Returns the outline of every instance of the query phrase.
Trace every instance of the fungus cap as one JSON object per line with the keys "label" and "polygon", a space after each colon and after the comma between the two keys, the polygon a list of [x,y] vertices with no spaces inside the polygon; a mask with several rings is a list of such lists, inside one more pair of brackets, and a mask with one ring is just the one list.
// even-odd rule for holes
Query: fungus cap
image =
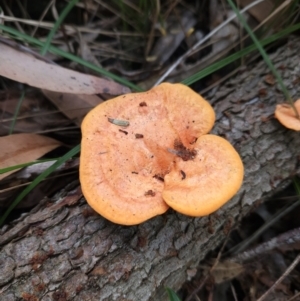
{"label": "fungus cap", "polygon": [[[291,105],[290,105],[286,103],[282,104],[277,104],[275,112],[275,116],[282,125],[289,129],[295,130],[296,131],[300,131],[300,120],[296,115]],[[300,99],[298,99],[294,104],[295,107],[299,114],[300,116]]]}
{"label": "fungus cap", "polygon": [[[215,114],[209,103],[189,88],[181,84],[172,84],[164,83],[146,92],[123,95],[101,104],[88,113],[82,124],[82,138],[80,164],[80,179],[83,193],[90,206],[104,217],[115,223],[126,225],[132,225],[140,223],[167,211],[169,207],[167,203],[173,206],[174,194],[177,188],[179,200],[185,196],[184,191],[196,188],[197,192],[188,195],[195,199],[197,194],[201,203],[202,193],[197,186],[202,178],[193,176],[201,164],[201,160],[207,160],[201,149],[205,143],[199,137],[212,136],[207,134],[213,126],[215,119]],[[215,210],[229,199],[240,187],[242,175],[233,188],[229,188],[229,192],[224,191],[225,198],[209,205],[207,210],[202,209],[201,214],[208,214]],[[220,148],[228,148],[229,143],[218,137],[211,140],[222,141]],[[224,178],[224,184],[215,184],[225,187],[230,179]],[[231,150],[239,160],[238,167],[241,162],[239,157],[231,146]],[[179,172],[184,179],[175,179]],[[211,169],[209,162],[204,169]],[[207,175],[213,179],[217,172],[212,175]],[[202,202],[199,206],[208,206]],[[197,215],[189,212],[185,212],[190,215]],[[218,171],[223,172],[221,166]],[[227,178],[230,174],[226,172]]]}
{"label": "fungus cap", "polygon": [[168,174],[164,177],[165,183],[163,193],[163,197],[166,203],[175,210],[181,213],[191,216],[205,216],[217,210],[236,194],[242,184],[244,171],[243,165],[239,155],[230,143],[223,138],[213,135],[204,135],[199,137],[194,146],[196,154],[193,160],[184,162],[180,158],[176,158],[175,168]]}

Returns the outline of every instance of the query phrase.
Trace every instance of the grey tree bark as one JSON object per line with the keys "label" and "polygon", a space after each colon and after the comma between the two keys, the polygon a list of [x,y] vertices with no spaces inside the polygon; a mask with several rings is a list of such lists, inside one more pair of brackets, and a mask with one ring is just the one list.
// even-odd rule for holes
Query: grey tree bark
{"label": "grey tree bark", "polygon": [[[2,228],[0,240],[0,297],[1,301],[26,300],[72,300],[76,301],[95,300],[119,300],[134,301],[167,300],[164,286],[178,289],[187,278],[189,270],[195,268],[207,253],[221,244],[230,226],[238,219],[246,215],[254,204],[284,188],[299,170],[300,134],[286,129],[274,119],[273,114],[276,104],[284,101],[284,97],[276,83],[272,85],[272,76],[264,62],[259,62],[255,68],[245,70],[212,92],[209,97],[215,108],[218,117],[213,132],[230,140],[241,155],[245,166],[245,177],[243,185],[239,192],[229,203],[212,215],[201,218],[192,218],[175,213],[171,210],[166,214],[154,218],[138,226],[126,227],[113,224],[92,211],[81,195],[78,184],[68,187],[59,193],[51,200],[43,200],[40,205],[11,225]],[[295,100],[300,97],[299,81],[300,77],[300,39],[290,39],[289,43],[271,55],[272,60],[284,80],[286,86]]]}

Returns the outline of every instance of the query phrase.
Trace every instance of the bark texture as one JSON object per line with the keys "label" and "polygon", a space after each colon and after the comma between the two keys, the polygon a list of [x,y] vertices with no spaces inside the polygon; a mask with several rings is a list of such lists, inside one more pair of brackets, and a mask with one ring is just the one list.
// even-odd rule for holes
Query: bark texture
{"label": "bark texture", "polygon": [[[217,212],[207,217],[199,218],[191,218],[170,211],[138,226],[126,227],[113,224],[93,212],[81,196],[78,183],[63,190],[51,200],[45,200],[29,214],[25,215],[11,225],[3,227],[0,238],[0,297],[1,301],[26,300],[40,300],[44,301],[57,300],[91,301],[96,300],[125,300],[130,301],[167,300],[165,285],[177,290],[186,279],[190,269],[195,268],[208,252],[220,245],[231,225],[249,211],[255,203],[283,188],[298,171],[298,163],[300,152],[300,134],[283,128],[274,118],[273,114],[276,103],[284,102],[284,97],[265,64],[261,61],[256,67],[242,72],[222,86],[215,89],[208,98],[212,101],[217,113],[217,121],[213,132],[225,137],[232,142],[241,155],[245,166],[245,180],[238,194],[226,205]],[[300,97],[299,77],[300,73],[300,39],[290,39],[289,43],[271,55],[272,60],[284,80],[286,86],[295,100]]]}

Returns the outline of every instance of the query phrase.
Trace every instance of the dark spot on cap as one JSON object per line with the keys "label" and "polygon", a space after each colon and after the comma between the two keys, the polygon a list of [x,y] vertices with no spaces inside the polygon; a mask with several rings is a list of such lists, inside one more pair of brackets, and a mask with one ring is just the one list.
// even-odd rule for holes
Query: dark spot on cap
{"label": "dark spot on cap", "polygon": [[187,149],[182,143],[182,142],[176,139],[174,142],[174,149],[176,150],[171,152],[175,154],[179,157],[182,158],[183,161],[193,160],[197,154],[197,151],[192,149]]}
{"label": "dark spot on cap", "polygon": [[142,134],[135,134],[136,139],[140,139],[144,137]]}
{"label": "dark spot on cap", "polygon": [[153,190],[149,190],[145,192],[145,196],[150,196],[154,197],[155,196],[155,192]]}
{"label": "dark spot on cap", "polygon": [[140,107],[147,106],[147,103],[145,102],[141,102],[139,105]]}
{"label": "dark spot on cap", "polygon": [[152,177],[160,181],[164,182],[164,176],[161,174],[156,174]]}
{"label": "dark spot on cap", "polygon": [[182,180],[184,180],[186,177],[186,175],[184,171],[180,170],[180,172],[182,176]]}
{"label": "dark spot on cap", "polygon": [[128,132],[124,130],[120,129],[118,130],[126,135],[128,134]]}

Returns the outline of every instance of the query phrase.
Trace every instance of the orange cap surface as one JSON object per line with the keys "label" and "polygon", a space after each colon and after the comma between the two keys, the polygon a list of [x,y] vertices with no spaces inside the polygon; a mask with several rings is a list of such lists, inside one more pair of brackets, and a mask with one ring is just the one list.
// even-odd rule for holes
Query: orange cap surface
{"label": "orange cap surface", "polygon": [[193,216],[202,216],[212,213],[229,200],[241,186],[243,178],[243,164],[238,154],[227,140],[214,135],[207,135],[215,122],[215,114],[209,103],[189,88],[181,84],[172,84],[164,83],[147,92],[123,95],[102,104],[93,109],[85,118],[82,125],[82,142],[80,164],[80,179],[83,193],[92,208],[111,221],[125,225],[132,225],[140,223],[167,211],[169,206],[182,213]]}
{"label": "orange cap surface", "polygon": [[[277,104],[275,112],[275,116],[282,125],[289,129],[295,130],[296,131],[300,131],[300,120],[296,115],[293,109],[290,104],[284,103],[286,104]],[[300,99],[298,99],[294,104],[295,107],[298,112],[299,116],[300,114]]]}
{"label": "orange cap surface", "polygon": [[195,156],[193,160],[186,161],[176,158],[176,163],[173,169],[164,178],[165,184],[163,192],[163,197],[166,203],[175,210],[181,213],[191,216],[205,216],[217,210],[236,194],[242,184],[244,172],[244,167],[239,155],[228,141],[218,136],[212,135],[204,135],[199,137],[194,146]]}
{"label": "orange cap surface", "polygon": [[123,95],[101,104],[89,112],[82,123],[82,138],[80,164],[80,180],[84,196],[91,207],[103,216],[113,222],[125,225],[137,224],[167,211],[168,206],[163,199],[162,194],[164,187],[163,178],[173,169],[177,162],[176,143],[187,149],[192,149],[197,138],[209,132],[215,122],[215,114],[209,103],[191,89],[181,84],[174,84],[164,83],[146,92]]}

